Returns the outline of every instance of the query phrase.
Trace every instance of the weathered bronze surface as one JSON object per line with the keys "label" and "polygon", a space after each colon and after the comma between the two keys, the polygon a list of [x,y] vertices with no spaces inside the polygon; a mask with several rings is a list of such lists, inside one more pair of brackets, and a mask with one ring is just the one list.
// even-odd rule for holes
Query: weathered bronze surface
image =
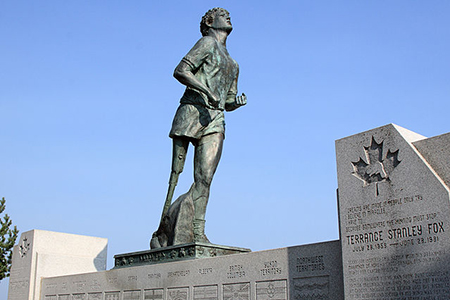
{"label": "weathered bronze surface", "polygon": [[227,255],[251,252],[251,250],[244,248],[215,245],[208,243],[196,243],[192,243],[170,246],[162,248],[116,255],[114,256],[115,262],[114,268],[128,267],[141,265],[156,264],[167,262],[205,258]]}
{"label": "weathered bronze surface", "polygon": [[[186,89],[174,118],[169,136],[173,139],[173,147],[172,166],[168,190],[159,228],[153,235],[150,243],[151,249],[195,242],[210,243],[204,232],[206,207],[209,199],[210,186],[221,156],[225,130],[224,111],[232,111],[246,104],[247,100],[245,93],[237,97],[237,84],[239,69],[237,62],[229,55],[226,46],[227,37],[233,29],[228,11],[221,8],[213,8],[204,15],[200,24],[200,30],[203,36],[186,55],[177,66],[174,72],[174,77],[181,83],[185,85]],[[190,142],[194,147],[194,182],[188,192],[182,195],[172,204],[172,198],[180,174],[183,170],[187,152]]]}

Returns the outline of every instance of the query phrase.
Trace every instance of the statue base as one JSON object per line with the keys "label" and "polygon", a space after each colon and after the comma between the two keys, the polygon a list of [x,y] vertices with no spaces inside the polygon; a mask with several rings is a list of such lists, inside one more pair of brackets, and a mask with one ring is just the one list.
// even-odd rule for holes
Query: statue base
{"label": "statue base", "polygon": [[114,269],[119,268],[162,263],[203,258],[208,258],[226,255],[252,252],[251,249],[211,244],[207,243],[194,242],[192,243],[182,244],[149,250],[116,255],[114,256],[115,262]]}

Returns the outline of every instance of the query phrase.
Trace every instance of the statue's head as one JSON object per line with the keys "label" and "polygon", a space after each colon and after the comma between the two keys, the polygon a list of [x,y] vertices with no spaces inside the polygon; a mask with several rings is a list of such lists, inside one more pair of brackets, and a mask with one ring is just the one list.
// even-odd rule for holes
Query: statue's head
{"label": "statue's head", "polygon": [[200,30],[203,36],[208,35],[209,29],[212,28],[224,30],[230,33],[232,30],[232,26],[230,21],[229,12],[225,9],[217,7],[211,9],[205,13],[200,23]]}

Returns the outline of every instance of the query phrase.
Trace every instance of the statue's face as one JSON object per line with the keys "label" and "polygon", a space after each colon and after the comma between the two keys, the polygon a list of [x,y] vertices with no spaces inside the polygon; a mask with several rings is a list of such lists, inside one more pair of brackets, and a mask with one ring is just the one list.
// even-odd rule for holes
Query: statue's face
{"label": "statue's face", "polygon": [[232,28],[231,20],[229,15],[227,12],[223,11],[217,11],[215,15],[213,21],[211,25],[211,28],[217,29],[224,30],[228,32],[231,32]]}

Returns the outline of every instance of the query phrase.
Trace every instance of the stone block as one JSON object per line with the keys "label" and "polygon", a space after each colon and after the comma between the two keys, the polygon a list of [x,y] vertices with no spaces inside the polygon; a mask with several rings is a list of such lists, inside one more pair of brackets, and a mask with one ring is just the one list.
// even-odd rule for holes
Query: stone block
{"label": "stone block", "polygon": [[341,253],[339,240],[331,242],[240,254],[235,254],[215,257],[130,267],[122,267],[102,272],[47,278],[43,278],[42,285],[41,300],[65,299],[70,299],[143,300],[194,300],[239,299],[244,300],[255,299],[259,300],[308,299],[343,299]]}
{"label": "stone block", "polygon": [[445,135],[430,139],[395,125],[391,124],[336,141],[340,230],[342,249],[345,299],[450,299],[450,224],[449,161],[450,135]]}
{"label": "stone block", "polygon": [[40,290],[41,278],[46,277],[61,276],[69,274],[75,274],[106,270],[107,248],[107,239],[54,232],[38,230],[32,230],[21,234],[18,245],[14,246],[11,272],[9,284],[8,300],[36,300],[40,299]]}
{"label": "stone block", "polygon": [[213,257],[242,253],[251,252],[250,249],[236,247],[217,245],[208,243],[194,242],[192,243],[182,244],[149,250],[123,254],[114,255],[115,263],[115,268],[126,267],[148,264],[156,264],[166,262]]}

